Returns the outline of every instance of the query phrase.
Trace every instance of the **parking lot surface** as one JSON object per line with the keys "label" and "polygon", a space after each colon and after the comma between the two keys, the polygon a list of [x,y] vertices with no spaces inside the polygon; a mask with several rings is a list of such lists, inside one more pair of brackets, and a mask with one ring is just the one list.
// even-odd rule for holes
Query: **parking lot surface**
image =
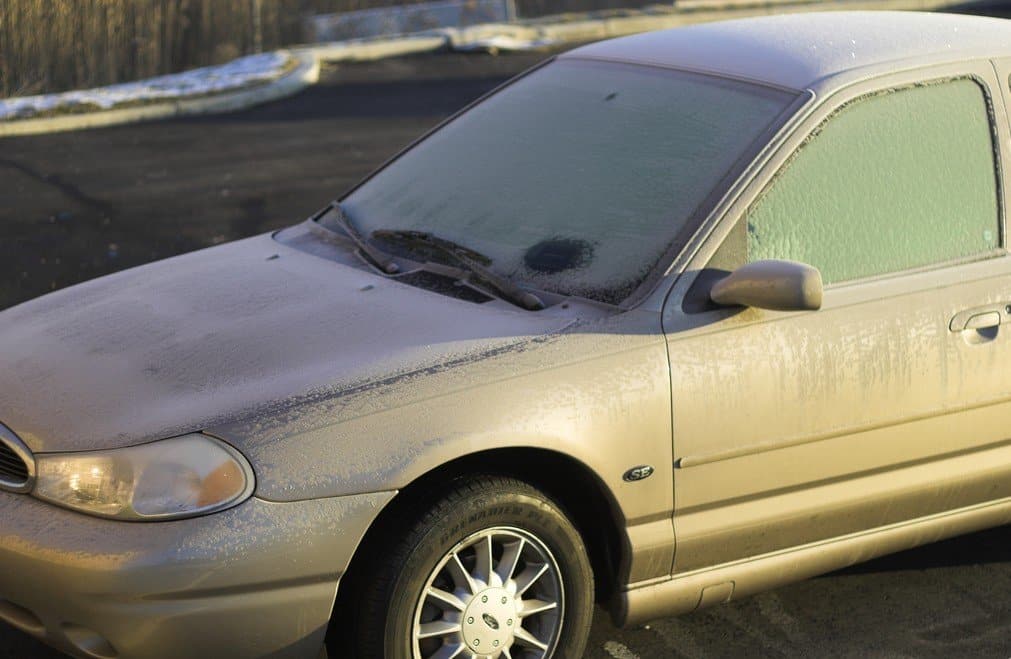
{"label": "parking lot surface", "polygon": [[[2,141],[0,154],[0,310],[51,290],[133,265],[285,226],[304,218],[441,119],[546,55],[525,54],[496,57],[481,55],[437,55],[327,68],[319,85],[291,99],[241,113]],[[600,659],[683,657],[1011,657],[1011,529],[1002,528],[940,543],[705,611],[624,631],[613,628],[603,610],[597,613],[587,658]],[[0,657],[14,658],[59,656],[29,637],[0,623]]]}

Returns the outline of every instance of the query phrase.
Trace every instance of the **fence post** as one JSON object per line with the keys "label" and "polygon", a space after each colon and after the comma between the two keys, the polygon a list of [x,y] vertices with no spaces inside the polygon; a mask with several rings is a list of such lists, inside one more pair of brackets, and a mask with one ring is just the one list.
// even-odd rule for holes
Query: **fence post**
{"label": "fence post", "polygon": [[254,48],[254,52],[261,53],[263,49],[262,16],[262,0],[252,0],[252,16],[253,26]]}

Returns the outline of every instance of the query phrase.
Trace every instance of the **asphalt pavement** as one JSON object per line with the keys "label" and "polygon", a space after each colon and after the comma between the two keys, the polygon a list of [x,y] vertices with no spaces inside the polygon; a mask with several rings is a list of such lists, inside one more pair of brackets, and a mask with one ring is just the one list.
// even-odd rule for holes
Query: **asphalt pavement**
{"label": "asphalt pavement", "polygon": [[[0,141],[0,309],[60,287],[148,261],[289,225],[306,217],[444,117],[545,56],[540,54],[500,56],[443,54],[326,68],[320,84],[293,98],[241,113]],[[701,612],[629,630],[616,630],[602,611],[595,618],[588,658],[625,659],[660,657],[1011,657],[1011,528],[1001,528],[937,544]],[[29,637],[0,623],[0,658],[59,656]]]}

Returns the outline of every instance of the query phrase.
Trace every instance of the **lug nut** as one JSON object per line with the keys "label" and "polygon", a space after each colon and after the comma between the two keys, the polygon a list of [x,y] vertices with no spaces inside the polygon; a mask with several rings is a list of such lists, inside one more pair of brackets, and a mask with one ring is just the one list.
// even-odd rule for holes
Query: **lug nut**
{"label": "lug nut", "polygon": [[506,597],[502,597],[501,602],[502,604],[506,604],[507,603],[507,599]]}
{"label": "lug nut", "polygon": [[473,644],[475,647],[479,646],[480,642],[480,640],[479,639],[475,639],[473,642]]}
{"label": "lug nut", "polygon": [[467,622],[469,624],[473,624],[474,622],[474,618],[472,617],[468,617]]}
{"label": "lug nut", "polygon": [[512,618],[507,620],[507,625],[510,626],[512,626],[513,622]]}
{"label": "lug nut", "polygon": [[498,647],[500,641],[496,640],[492,642],[494,647]]}
{"label": "lug nut", "polygon": [[487,603],[488,599],[489,598],[485,595],[486,596],[482,596],[482,603]]}

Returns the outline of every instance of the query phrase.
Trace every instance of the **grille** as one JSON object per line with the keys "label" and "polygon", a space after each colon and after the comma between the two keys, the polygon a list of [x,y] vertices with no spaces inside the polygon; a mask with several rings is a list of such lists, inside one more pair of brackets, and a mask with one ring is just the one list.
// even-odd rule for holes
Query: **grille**
{"label": "grille", "polygon": [[4,484],[16,487],[27,483],[30,475],[28,466],[18,453],[0,437],[0,485]]}

